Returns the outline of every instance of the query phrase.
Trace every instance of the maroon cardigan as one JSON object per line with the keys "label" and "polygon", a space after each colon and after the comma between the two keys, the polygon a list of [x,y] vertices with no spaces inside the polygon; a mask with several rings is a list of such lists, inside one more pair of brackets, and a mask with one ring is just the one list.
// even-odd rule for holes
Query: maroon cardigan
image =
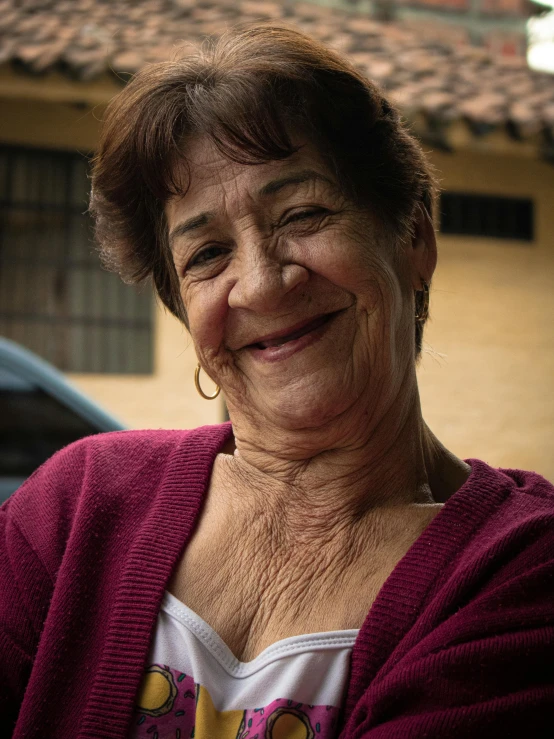
{"label": "maroon cardigan", "polygon": [[[232,431],[229,424],[190,431],[126,431],[90,437],[62,450],[36,472],[0,510],[0,734],[40,739],[125,738],[158,611],[168,579],[191,535],[203,501],[214,458]],[[533,739],[554,736],[554,488],[536,473],[493,469],[474,459],[468,481],[452,497],[396,567],[380,591],[355,644],[341,736],[345,739],[478,738],[529,736]]]}

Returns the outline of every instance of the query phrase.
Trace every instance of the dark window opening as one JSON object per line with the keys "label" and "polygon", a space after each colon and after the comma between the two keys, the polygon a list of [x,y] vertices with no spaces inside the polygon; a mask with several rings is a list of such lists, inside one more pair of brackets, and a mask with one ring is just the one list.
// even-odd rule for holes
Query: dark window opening
{"label": "dark window opening", "polygon": [[2,146],[0,150],[0,334],[24,345],[64,371],[80,372],[149,374],[153,366],[153,297],[150,288],[138,289],[124,284],[118,276],[103,269],[93,243],[91,218],[86,212],[89,192],[88,163],[84,156],[75,153]]}
{"label": "dark window opening", "polygon": [[446,192],[441,194],[441,232],[445,234],[475,236],[526,241],[534,241],[534,206],[533,201],[529,199],[460,193],[454,192]]}

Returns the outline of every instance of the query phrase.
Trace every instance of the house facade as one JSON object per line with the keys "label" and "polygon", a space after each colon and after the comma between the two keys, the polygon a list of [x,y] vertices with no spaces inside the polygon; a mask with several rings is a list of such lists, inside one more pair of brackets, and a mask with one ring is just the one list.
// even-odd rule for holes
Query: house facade
{"label": "house facade", "polygon": [[204,401],[195,392],[193,378],[196,357],[185,329],[157,305],[149,289],[126,286],[98,265],[86,212],[88,192],[87,156],[95,151],[104,108],[129,75],[145,63],[172,55],[178,45],[192,43],[237,21],[270,18],[297,25],[342,51],[386,89],[403,111],[439,172],[443,193],[439,239],[439,265],[432,287],[431,312],[419,374],[424,417],[442,441],[461,457],[480,457],[495,465],[532,468],[554,480],[551,437],[554,426],[554,218],[554,77],[529,71],[521,58],[505,61],[481,48],[426,41],[409,24],[380,22],[368,16],[305,3],[250,2],[190,4],[168,0],[105,3],[76,0],[72,3],[38,3],[35,13],[13,4],[12,16],[4,14],[0,31],[0,333],[25,344],[63,369],[77,385],[133,427],[187,428],[224,419],[224,400]]}

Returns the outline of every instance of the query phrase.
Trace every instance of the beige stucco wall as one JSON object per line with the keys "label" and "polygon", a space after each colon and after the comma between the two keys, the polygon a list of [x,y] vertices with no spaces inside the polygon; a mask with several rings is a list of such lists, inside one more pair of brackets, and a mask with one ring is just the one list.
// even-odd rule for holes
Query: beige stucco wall
{"label": "beige stucco wall", "polygon": [[466,152],[452,156],[434,154],[433,159],[442,174],[442,188],[530,197],[535,199],[537,240],[533,245],[501,242],[497,240],[439,236],[439,263],[432,290],[431,317],[426,334],[429,349],[421,362],[419,377],[424,415],[435,432],[456,453],[465,457],[478,456],[495,465],[535,469],[554,481],[554,215],[554,167],[530,159]]}
{"label": "beige stucco wall", "polygon": [[0,97],[0,142],[9,144],[75,150],[87,153],[94,150],[100,131],[100,118],[104,110],[103,106],[92,107],[70,102],[52,102],[21,99],[4,99]]}
{"label": "beige stucco wall", "polygon": [[[418,370],[425,418],[438,436],[460,456],[479,456],[493,464],[534,468],[554,481],[554,223],[551,213],[554,200],[554,168],[528,156],[529,146],[518,150],[517,145],[489,144],[497,153],[488,153],[486,140],[453,155],[433,154],[444,188],[532,197],[535,201],[537,241],[532,245],[439,236],[439,265],[433,285],[431,319],[425,336],[429,347]],[[204,401],[196,394],[192,380],[196,356],[184,331],[174,319],[159,309],[156,315],[155,374],[149,377],[72,375],[76,384],[132,427],[188,427],[220,421],[223,411],[222,400]],[[66,100],[34,102],[21,98],[0,100],[1,140],[5,142],[93,150],[103,107],[77,107]]]}

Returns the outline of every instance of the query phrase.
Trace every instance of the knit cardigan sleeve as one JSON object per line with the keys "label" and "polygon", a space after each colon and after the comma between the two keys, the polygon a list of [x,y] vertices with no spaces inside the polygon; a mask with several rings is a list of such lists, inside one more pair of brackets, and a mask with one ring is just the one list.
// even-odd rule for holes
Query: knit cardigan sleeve
{"label": "knit cardigan sleeve", "polygon": [[[25,737],[123,737],[130,720],[148,646],[166,584],[190,536],[203,500],[214,459],[231,430],[229,424],[186,431],[146,430],[114,432],[87,437],[61,450],[36,471],[0,510],[0,736]],[[114,664],[125,664],[125,669],[114,670]]]}
{"label": "knit cardigan sleeve", "polygon": [[[40,562],[22,535],[16,524],[11,520],[9,506],[4,506],[0,511],[0,535],[3,543],[0,549],[0,720],[3,726],[13,728],[33,661],[41,619],[41,598],[37,596],[41,590],[44,596],[42,600],[47,602],[51,583]],[[29,585],[33,581],[38,584],[38,589]]]}
{"label": "knit cardigan sleeve", "polygon": [[[4,730],[13,729],[29,677],[53,590],[55,577],[67,540],[71,510],[69,491],[77,489],[84,466],[84,444],[77,443],[61,451],[34,473],[24,484],[0,509],[0,722]],[[54,468],[57,475],[51,475]]]}

